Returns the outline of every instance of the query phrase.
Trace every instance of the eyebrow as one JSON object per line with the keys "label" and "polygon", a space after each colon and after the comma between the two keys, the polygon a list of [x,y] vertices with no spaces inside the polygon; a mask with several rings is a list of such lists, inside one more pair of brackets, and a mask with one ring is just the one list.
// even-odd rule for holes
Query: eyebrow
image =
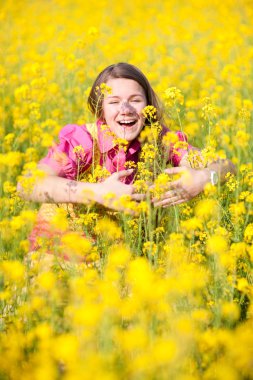
{"label": "eyebrow", "polygon": [[[134,94],[130,95],[130,98],[133,97],[137,96],[144,97],[143,94],[139,93],[138,94]],[[110,95],[112,96],[107,96],[107,99],[114,98],[120,98],[120,96],[114,95]]]}

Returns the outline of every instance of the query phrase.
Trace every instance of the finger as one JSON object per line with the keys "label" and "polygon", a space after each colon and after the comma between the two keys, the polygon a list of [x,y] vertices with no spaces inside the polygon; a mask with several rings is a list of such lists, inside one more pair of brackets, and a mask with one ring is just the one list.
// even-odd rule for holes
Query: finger
{"label": "finger", "polygon": [[176,195],[168,197],[155,201],[154,202],[154,207],[158,207],[166,205],[169,206],[167,205],[172,205],[179,201],[182,198],[180,197],[182,196],[174,194]]}
{"label": "finger", "polygon": [[133,169],[127,169],[129,170],[124,170],[117,172],[113,173],[111,176],[111,178],[113,178],[117,180],[118,180],[124,177],[128,176],[133,173]]}
{"label": "finger", "polygon": [[181,173],[186,170],[184,167],[171,167],[173,168],[168,168],[163,171],[168,174],[173,174],[171,175]]}
{"label": "finger", "polygon": [[170,206],[174,204],[178,201],[178,198],[176,197],[174,198],[161,200],[157,202],[154,203],[154,207],[158,207],[168,205],[166,206]]}
{"label": "finger", "polygon": [[169,200],[167,199],[160,202],[156,202],[158,203],[154,204],[154,207],[160,207],[162,206],[164,208],[178,205],[183,203],[187,201],[187,199],[179,199],[171,200],[173,199]]}
{"label": "finger", "polygon": [[168,188],[171,189],[176,189],[174,190],[182,188],[182,182],[179,178],[179,180],[171,181],[173,182],[168,183]]}
{"label": "finger", "polygon": [[[179,200],[170,204],[169,206],[174,206],[181,204],[187,201],[186,199],[183,199]],[[168,206],[163,206],[163,208],[168,207]]]}
{"label": "finger", "polygon": [[181,193],[175,190],[172,190],[168,191],[162,195],[161,196],[160,198],[155,197],[155,198],[152,199],[152,202],[156,202],[166,199],[170,199],[174,198],[172,199],[178,198],[181,194]]}
{"label": "finger", "polygon": [[141,201],[145,199],[146,197],[146,195],[145,194],[141,194],[135,193],[136,194],[132,194],[131,197],[133,200],[137,201]]}

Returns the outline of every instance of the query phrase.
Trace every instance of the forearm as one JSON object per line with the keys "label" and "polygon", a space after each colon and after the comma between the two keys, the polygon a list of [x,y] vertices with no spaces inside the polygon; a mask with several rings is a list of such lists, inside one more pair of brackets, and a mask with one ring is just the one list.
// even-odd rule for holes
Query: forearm
{"label": "forearm", "polygon": [[217,172],[219,179],[220,183],[224,183],[226,181],[226,177],[227,173],[236,174],[236,169],[234,165],[230,160],[226,159],[221,159],[219,160],[209,164],[207,167],[207,170],[213,170]]}
{"label": "forearm", "polygon": [[[236,169],[234,165],[230,160],[226,159],[220,159],[218,160],[213,162],[208,165],[207,167],[201,166],[196,170],[199,170],[199,174],[206,178],[202,179],[207,183],[209,182],[210,178],[210,170],[212,170],[216,172],[218,176],[220,183],[223,184],[226,180],[226,174],[229,172],[233,174],[236,174]],[[187,156],[189,155],[185,155],[181,161],[179,165],[180,166],[185,166],[191,168],[191,164]]]}
{"label": "forearm", "polygon": [[18,191],[21,197],[27,200],[42,203],[88,203],[91,201],[99,201],[99,197],[97,193],[98,188],[97,185],[99,184],[91,183],[85,183],[67,179],[56,176],[51,175],[47,175],[46,177],[38,181],[34,187],[31,191],[25,191],[20,183],[18,185]]}

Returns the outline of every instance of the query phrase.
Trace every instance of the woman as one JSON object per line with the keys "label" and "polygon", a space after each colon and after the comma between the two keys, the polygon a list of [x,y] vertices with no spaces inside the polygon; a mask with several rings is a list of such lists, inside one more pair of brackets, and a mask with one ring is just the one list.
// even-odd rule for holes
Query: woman
{"label": "woman", "polygon": [[[134,193],[134,187],[131,183],[133,178],[133,169],[125,170],[124,165],[128,160],[138,161],[138,156],[141,149],[138,137],[144,126],[145,120],[142,111],[145,106],[150,105],[156,107],[158,121],[162,121],[161,109],[157,97],[145,76],[138,68],[126,63],[118,63],[108,67],[99,74],[92,87],[88,101],[90,109],[97,118],[97,128],[98,144],[101,155],[101,163],[113,174],[102,183],[86,183],[77,181],[77,156],[73,149],[77,146],[82,146],[84,151],[82,159],[82,171],[87,170],[92,163],[92,158],[94,138],[85,126],[69,125],[63,128],[60,134],[60,144],[50,149],[47,156],[39,162],[39,166],[47,175],[45,179],[37,183],[32,193],[26,196],[19,187],[23,196],[31,200],[38,202],[67,203],[86,203],[92,200],[104,205],[106,194],[113,192],[118,200],[123,194],[129,194],[132,199],[138,200],[141,196]],[[208,182],[217,182],[217,176],[222,183],[227,172],[234,172],[234,166],[229,160],[223,160],[210,164],[207,168],[193,169],[187,159],[188,150],[180,151],[180,156],[168,157],[168,163],[170,160],[175,168],[166,169],[167,174],[173,174],[187,171],[187,177],[192,179],[185,181],[184,177],[170,184],[170,189],[155,206],[169,206],[189,200],[202,192]],[[113,138],[100,127],[105,123],[116,137],[125,139],[129,144],[125,153],[125,157],[122,157],[123,152],[116,149]],[[104,83],[111,89],[111,93],[102,94],[99,87]],[[115,166],[115,156],[120,153],[120,166]],[[185,141],[185,136],[178,131],[178,138]]]}
{"label": "woman", "polygon": [[[141,200],[145,195],[136,193],[133,185],[134,175],[134,169],[126,169],[126,163],[130,161],[138,162],[142,144],[137,140],[143,128],[148,123],[143,114],[143,110],[147,105],[156,107],[156,118],[162,124],[162,111],[157,97],[146,77],[139,69],[132,65],[125,63],[118,63],[105,68],[98,76],[93,85],[89,96],[88,103],[90,109],[97,119],[95,126],[92,130],[90,125],[79,126],[75,125],[67,125],[60,132],[60,143],[50,149],[46,157],[40,161],[39,166],[46,174],[45,178],[38,182],[30,194],[24,194],[20,184],[19,189],[23,197],[33,201],[45,203],[86,203],[93,202],[115,208],[115,201],[119,200],[121,196],[128,195],[135,201]],[[161,206],[166,207],[188,201],[203,191],[206,184],[210,182],[216,184],[219,179],[223,183],[227,172],[234,172],[234,167],[230,161],[224,160],[210,164],[207,168],[192,169],[187,158],[189,150],[194,148],[189,145],[187,150],[170,151],[167,158],[167,162],[175,166],[164,171],[169,174],[182,173],[180,179],[170,182],[168,189],[161,198],[152,200],[155,207]],[[91,183],[78,180],[80,175],[88,171],[94,163],[95,149],[99,154],[98,162],[112,174],[103,181],[98,183]],[[117,142],[117,140],[123,139],[128,142],[124,150]],[[186,137],[181,132],[177,132],[178,139],[184,141]],[[111,193],[115,194],[109,205],[107,195]],[[169,130],[163,126],[161,134],[163,135]],[[108,126],[109,132],[103,129],[104,124]]]}

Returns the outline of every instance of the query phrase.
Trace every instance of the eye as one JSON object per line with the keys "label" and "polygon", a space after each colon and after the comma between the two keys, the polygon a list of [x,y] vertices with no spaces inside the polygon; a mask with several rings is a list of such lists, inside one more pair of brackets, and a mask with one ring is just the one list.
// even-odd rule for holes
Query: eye
{"label": "eye", "polygon": [[120,102],[116,101],[112,101],[108,102],[108,104],[118,104]]}
{"label": "eye", "polygon": [[141,99],[136,98],[138,99],[133,99],[132,102],[137,103],[141,102]]}

